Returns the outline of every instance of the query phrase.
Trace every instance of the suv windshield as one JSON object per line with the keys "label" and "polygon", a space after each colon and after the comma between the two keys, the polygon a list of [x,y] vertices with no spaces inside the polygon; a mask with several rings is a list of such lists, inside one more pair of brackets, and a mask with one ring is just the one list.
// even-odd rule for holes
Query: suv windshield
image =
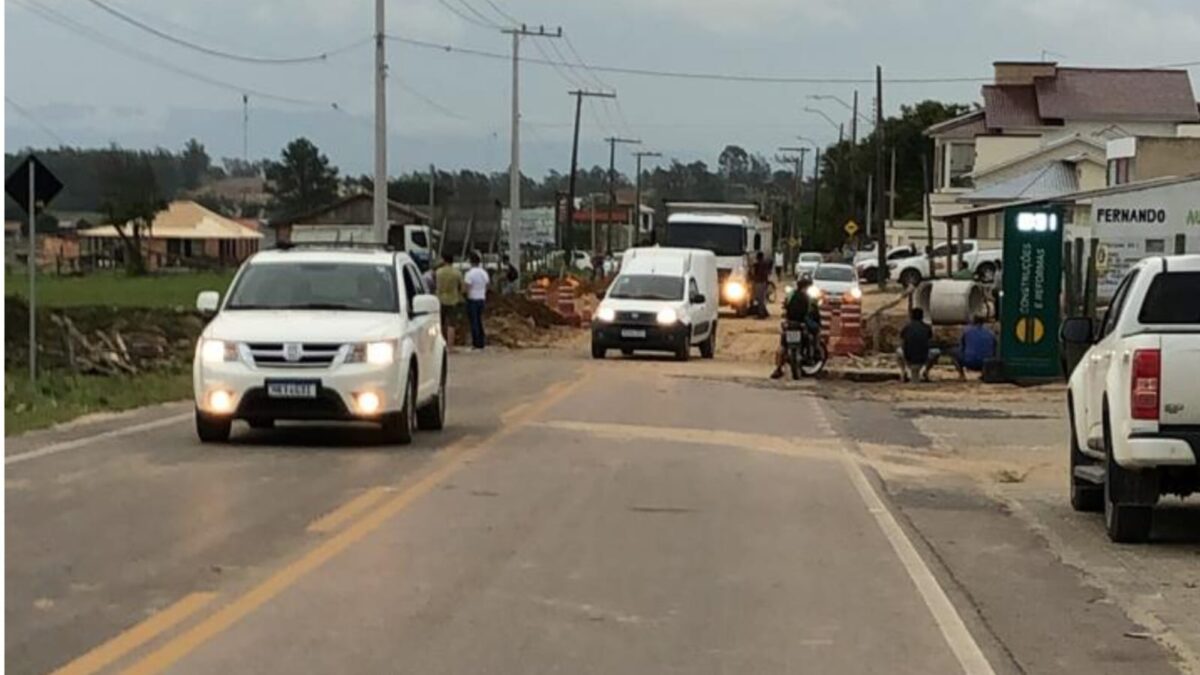
{"label": "suv windshield", "polygon": [[739,256],[745,254],[744,230],[741,226],[699,223],[681,223],[673,222],[667,227],[666,246],[709,250],[719,256]]}
{"label": "suv windshield", "polygon": [[1139,315],[1139,322],[1145,324],[1200,324],[1200,301],[1196,301],[1200,294],[1200,272],[1173,272],[1158,275],[1153,281],[1145,297]]}
{"label": "suv windshield", "polygon": [[614,282],[608,297],[616,299],[669,300],[678,300],[683,298],[684,282],[682,278],[678,277],[659,275],[621,275]]}
{"label": "suv windshield", "polygon": [[390,265],[351,263],[288,262],[252,264],[246,268],[231,291],[225,310],[261,309],[324,309],[377,312],[398,312],[397,286],[394,268]]}
{"label": "suv windshield", "polygon": [[837,281],[851,282],[855,280],[855,274],[852,269],[844,267],[833,267],[824,266],[817,268],[814,276],[814,280]]}

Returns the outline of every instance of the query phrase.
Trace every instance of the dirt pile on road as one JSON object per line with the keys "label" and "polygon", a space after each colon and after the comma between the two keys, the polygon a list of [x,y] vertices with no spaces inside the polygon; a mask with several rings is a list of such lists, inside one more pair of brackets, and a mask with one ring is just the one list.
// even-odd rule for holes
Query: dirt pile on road
{"label": "dirt pile on road", "polygon": [[[484,323],[489,343],[511,348],[530,348],[554,346],[569,340],[579,334],[581,330],[571,327],[568,319],[541,303],[534,302],[521,295],[500,295],[489,300],[485,308]],[[459,313],[453,323],[455,330],[455,345],[469,345],[469,328],[465,314]]]}

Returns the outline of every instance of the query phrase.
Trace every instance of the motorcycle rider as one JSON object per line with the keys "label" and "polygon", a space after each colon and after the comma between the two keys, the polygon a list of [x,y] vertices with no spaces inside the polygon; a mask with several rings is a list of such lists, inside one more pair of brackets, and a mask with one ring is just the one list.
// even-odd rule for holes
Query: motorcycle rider
{"label": "motorcycle rider", "polygon": [[[798,324],[805,327],[808,334],[807,339],[816,339],[820,327],[819,310],[815,301],[809,296],[808,291],[812,284],[811,278],[803,277],[798,282],[796,288],[785,299],[783,305],[786,325]],[[777,350],[775,360],[776,367],[770,376],[772,380],[782,378],[784,373],[783,368],[787,360],[787,348],[785,331],[781,331],[779,348]]]}

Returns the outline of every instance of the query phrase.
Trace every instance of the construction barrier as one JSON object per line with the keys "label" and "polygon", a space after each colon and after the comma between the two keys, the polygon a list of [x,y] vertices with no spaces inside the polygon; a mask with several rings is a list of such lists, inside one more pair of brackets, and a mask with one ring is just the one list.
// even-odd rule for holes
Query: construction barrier
{"label": "construction barrier", "polygon": [[532,283],[527,290],[527,296],[530,301],[537,303],[546,303],[548,289],[543,280],[539,280]]}
{"label": "construction barrier", "polygon": [[861,355],[866,347],[862,332],[862,304],[857,301],[849,300],[841,304],[837,322],[835,328],[830,332],[831,337],[829,345],[830,354],[834,356]]}

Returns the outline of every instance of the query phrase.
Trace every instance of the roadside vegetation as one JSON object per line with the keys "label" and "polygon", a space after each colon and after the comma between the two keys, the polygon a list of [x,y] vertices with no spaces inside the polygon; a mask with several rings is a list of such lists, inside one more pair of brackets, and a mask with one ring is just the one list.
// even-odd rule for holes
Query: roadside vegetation
{"label": "roadside vegetation", "polygon": [[195,340],[205,321],[191,309],[200,290],[227,290],[233,271],[187,273],[149,276],[130,276],[121,271],[78,277],[39,276],[38,281],[38,379],[36,385],[28,380],[28,333],[27,278],[19,273],[6,274],[5,323],[5,435],[12,435],[57,424],[88,414],[124,410],[150,404],[187,398],[190,392],[190,361]]}

